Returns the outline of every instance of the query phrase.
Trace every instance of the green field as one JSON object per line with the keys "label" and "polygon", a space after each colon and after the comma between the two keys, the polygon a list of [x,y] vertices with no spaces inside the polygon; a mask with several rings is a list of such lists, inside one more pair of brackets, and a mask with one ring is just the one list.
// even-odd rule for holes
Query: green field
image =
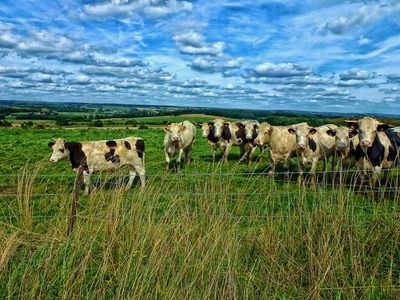
{"label": "green field", "polygon": [[[371,190],[366,186],[360,191],[348,182],[332,188],[330,172],[324,185],[321,173],[316,192],[307,186],[296,186],[296,173],[288,183],[278,171],[275,181],[268,180],[265,174],[268,160],[266,154],[262,161],[249,167],[244,164],[238,164],[239,150],[235,147],[227,165],[212,164],[210,148],[198,129],[192,163],[180,176],[174,172],[164,173],[163,130],[158,128],[144,129],[15,129],[7,128],[0,131],[0,299],[72,298],[195,299],[322,299],[398,299],[400,295],[400,241],[399,170],[393,170],[389,187]],[[114,139],[129,136],[141,136],[146,142],[147,189],[142,194],[136,185],[127,193],[122,188],[127,179],[124,170],[115,174],[101,174],[94,177],[95,190],[91,196],[79,198],[78,219],[73,234],[68,238],[66,234],[74,177],[67,160],[52,166],[49,161],[51,151],[46,145],[54,137],[62,137],[69,141]],[[290,168],[296,171],[296,163],[294,159]],[[175,117],[163,117],[169,121],[177,121]],[[196,116],[200,122],[206,119],[202,116]]]}

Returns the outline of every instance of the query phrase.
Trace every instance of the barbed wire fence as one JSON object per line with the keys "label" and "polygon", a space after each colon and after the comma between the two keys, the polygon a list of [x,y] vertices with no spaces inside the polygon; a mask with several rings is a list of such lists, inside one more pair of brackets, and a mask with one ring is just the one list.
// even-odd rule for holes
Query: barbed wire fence
{"label": "barbed wire fence", "polygon": [[[270,179],[270,184],[288,185],[288,189],[271,189],[266,191],[261,189],[264,194],[260,193],[260,189],[255,186],[252,191],[237,192],[228,190],[207,192],[208,191],[201,192],[190,190],[179,190],[171,192],[163,192],[161,196],[177,197],[190,195],[190,197],[216,197],[220,196],[230,201],[237,201],[240,197],[240,201],[247,203],[265,203],[265,198],[280,195],[292,196],[294,197],[299,195],[303,192],[310,194],[323,195],[330,195],[339,190],[347,189],[347,193],[363,192],[369,195],[383,195],[391,194],[395,200],[400,197],[399,179],[400,170],[396,169],[390,170],[392,177],[389,181],[383,184],[379,183],[379,187],[368,187],[368,185],[364,185],[364,190],[359,189],[363,186],[363,182],[355,183],[359,177],[363,177],[363,173],[359,170],[334,170],[318,171],[314,174],[318,176],[323,176],[323,181],[318,183],[315,190],[307,190],[301,189],[307,186],[308,182],[306,180],[301,187],[296,190],[290,190],[289,187],[294,185],[293,177],[297,176],[301,173],[297,171],[276,171]],[[23,196],[20,192],[5,192],[0,189],[0,200],[5,199],[27,197],[30,199],[39,198],[47,199],[45,198],[71,197],[71,210],[68,219],[68,236],[72,231],[77,217],[85,219],[96,218],[96,216],[82,215],[77,213],[77,203],[79,202],[80,192],[81,178],[83,170],[81,168],[78,174],[52,173],[43,173],[37,172],[33,174],[34,180],[38,179],[47,180],[61,180],[57,178],[64,178],[69,182],[66,186],[73,187],[71,192],[37,192],[33,190]],[[172,171],[168,172],[150,172],[145,175],[150,180],[154,180],[173,177],[179,180],[208,177],[214,179],[219,179],[228,178],[233,179],[237,178],[249,180],[248,182],[255,177],[267,177],[269,169],[264,170],[260,172],[254,169],[247,172],[230,170],[224,171],[220,169],[209,171],[182,172],[181,176]],[[240,215],[224,216],[224,217],[240,219],[253,218],[257,219],[276,218],[286,218],[289,216],[283,215]],[[95,175],[97,183],[104,179],[109,180],[116,175],[106,173],[100,173]],[[8,174],[0,174],[0,178],[13,178],[18,182],[21,178],[21,173],[10,173]],[[345,175],[340,182],[336,183],[332,180],[326,180],[325,176],[332,175],[342,174]],[[32,215],[32,218],[39,219],[50,219],[56,216],[36,215]],[[0,216],[0,220],[12,220],[16,216]],[[394,212],[387,213],[387,215],[395,215],[400,213]],[[119,179],[127,176],[118,175]],[[150,167],[150,171],[155,169],[155,167]],[[287,179],[280,178],[289,175]],[[99,189],[104,188],[104,182]],[[163,207],[150,207],[154,209]],[[158,166],[157,171],[161,170]],[[303,173],[308,176],[309,174]]]}

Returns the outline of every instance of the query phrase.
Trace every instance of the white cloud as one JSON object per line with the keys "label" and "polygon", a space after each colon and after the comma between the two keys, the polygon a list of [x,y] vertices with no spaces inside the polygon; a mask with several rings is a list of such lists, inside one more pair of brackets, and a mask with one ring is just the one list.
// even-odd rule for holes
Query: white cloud
{"label": "white cloud", "polygon": [[105,84],[106,85],[102,85],[96,86],[96,90],[98,91],[105,92],[111,92],[116,90],[116,88],[114,86]]}
{"label": "white cloud", "polygon": [[136,14],[142,14],[150,18],[156,18],[163,17],[167,15],[182,12],[192,11],[192,5],[190,2],[173,0],[165,1],[143,0],[129,1],[113,0],[108,2],[104,2],[100,4],[90,4],[84,6],[84,12],[89,15],[102,18],[113,17],[119,17],[124,18],[131,17]]}
{"label": "white cloud", "polygon": [[334,34],[343,34],[352,30],[355,28],[371,24],[377,21],[386,15],[396,13],[400,11],[400,4],[393,2],[392,3],[380,4],[364,5],[356,12],[345,16],[341,16],[325,23],[323,27],[324,31],[327,31]]}
{"label": "white cloud", "polygon": [[308,75],[312,73],[310,69],[306,67],[301,66],[297,64],[289,63],[281,63],[277,64],[266,62],[267,63],[260,64],[256,66],[252,73],[256,76],[261,77],[275,77],[279,78],[284,77],[299,76],[303,76]]}
{"label": "white cloud", "polygon": [[350,70],[343,73],[339,74],[340,79],[343,80],[365,80],[370,79],[374,77],[374,75],[369,73],[369,72],[364,70],[360,70],[356,68],[354,68]]}

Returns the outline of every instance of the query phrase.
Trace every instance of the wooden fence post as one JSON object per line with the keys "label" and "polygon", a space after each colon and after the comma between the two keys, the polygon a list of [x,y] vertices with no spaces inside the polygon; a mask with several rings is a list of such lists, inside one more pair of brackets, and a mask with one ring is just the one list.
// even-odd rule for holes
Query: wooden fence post
{"label": "wooden fence post", "polygon": [[74,188],[72,198],[71,209],[69,218],[68,223],[67,236],[69,236],[72,232],[76,221],[77,207],[77,203],[79,200],[81,181],[83,171],[83,167],[79,167],[78,172],[75,179]]}

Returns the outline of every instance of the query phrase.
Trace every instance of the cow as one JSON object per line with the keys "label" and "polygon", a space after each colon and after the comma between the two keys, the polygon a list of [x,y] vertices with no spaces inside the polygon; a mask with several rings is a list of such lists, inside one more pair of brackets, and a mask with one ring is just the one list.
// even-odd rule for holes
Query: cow
{"label": "cow", "polygon": [[170,163],[172,157],[176,155],[177,157],[176,159],[178,172],[181,173],[181,161],[183,153],[185,152],[185,157],[186,165],[190,164],[191,155],[192,151],[192,147],[195,140],[196,132],[196,127],[189,121],[185,120],[185,121],[178,123],[172,123],[164,128],[165,133],[164,144],[164,150],[166,161],[166,171],[169,171],[169,167]]}
{"label": "cow", "polygon": [[298,182],[301,185],[305,166],[307,163],[311,162],[311,167],[310,171],[311,177],[311,185],[315,187],[316,183],[316,171],[318,160],[324,160],[324,171],[326,168],[326,163],[328,159],[335,151],[335,138],[327,134],[326,131],[330,129],[336,129],[337,125],[329,124],[317,127],[310,127],[307,123],[299,125],[288,127],[288,132],[296,137],[296,153],[298,160],[299,175]]}
{"label": "cow", "polygon": [[[245,144],[247,157],[246,158],[248,164],[250,165],[252,161],[252,158],[256,149],[257,145],[255,141],[258,135],[259,131],[259,127],[260,125],[258,121],[248,120],[242,122],[243,126],[244,124],[244,129],[246,141],[246,146]],[[260,145],[259,144],[260,152],[261,152],[259,157],[261,156],[264,151],[264,146]]]}
{"label": "cow", "polygon": [[214,122],[206,122],[208,123],[203,123],[199,126],[202,130],[202,136],[203,138],[207,138],[207,140],[212,150],[212,157],[214,163],[215,161],[216,151],[219,146],[220,148],[220,144],[219,137],[218,139],[215,135],[215,129]]}
{"label": "cow", "polygon": [[358,131],[354,129],[350,129],[347,127],[341,126],[335,129],[329,128],[326,132],[329,136],[335,137],[335,155],[337,158],[337,165],[341,171],[348,168],[356,166],[357,161],[355,156],[354,152],[358,144],[359,144]]}
{"label": "cow", "polygon": [[[364,176],[368,171],[372,171],[372,176],[370,179],[370,183],[372,187],[376,185],[382,170],[387,170],[399,161],[399,149],[395,141],[391,141],[386,131],[390,130],[391,125],[380,122],[376,119],[371,117],[364,117],[358,120],[346,120],[347,123],[350,128],[358,130],[359,134],[359,143],[356,148],[355,155],[357,159],[362,159],[362,167]],[[386,178],[387,172],[386,171],[385,176]]]}
{"label": "cow", "polygon": [[145,153],[145,145],[143,139],[136,137],[126,137],[128,138],[101,141],[67,142],[63,138],[58,138],[47,144],[52,148],[53,152],[50,158],[50,162],[55,163],[68,158],[71,164],[72,169],[78,174],[82,170],[83,182],[85,186],[85,195],[90,194],[90,178],[93,173],[104,171],[114,171],[124,166],[130,167],[129,176],[129,180],[126,189],[130,189],[137,172],[140,178],[142,191],[145,187],[145,167],[144,163]]}
{"label": "cow", "polygon": [[221,160],[226,163],[228,159],[228,156],[233,145],[239,146],[240,150],[240,160],[245,159],[246,148],[246,137],[245,133],[244,124],[240,122],[235,123],[222,120],[218,118],[214,120],[215,136],[219,139],[223,155],[222,156]]}
{"label": "cow", "polygon": [[[289,159],[296,156],[296,141],[295,136],[289,133],[288,130],[292,126],[273,126],[266,122],[264,122],[259,125],[259,132],[255,142],[258,146],[264,147],[268,144],[269,148],[270,166],[269,177],[273,177],[275,170],[276,166],[280,161],[284,160],[284,167],[287,171],[289,167]],[[296,125],[305,124],[305,123],[296,124]],[[285,174],[288,176],[288,173]]]}

